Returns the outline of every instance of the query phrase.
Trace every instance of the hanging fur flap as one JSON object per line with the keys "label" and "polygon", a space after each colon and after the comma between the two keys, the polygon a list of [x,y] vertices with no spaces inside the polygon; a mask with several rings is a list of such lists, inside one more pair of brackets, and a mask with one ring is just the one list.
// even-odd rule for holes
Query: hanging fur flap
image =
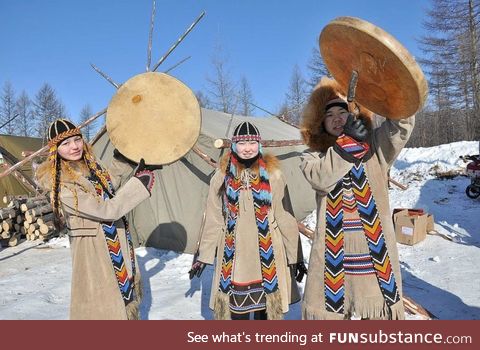
{"label": "hanging fur flap", "polygon": [[214,319],[217,320],[230,320],[231,318],[230,310],[229,305],[229,296],[226,294],[219,291],[218,290],[215,297],[214,306]]}
{"label": "hanging fur flap", "polygon": [[268,320],[282,320],[283,318],[282,305],[281,295],[279,290],[275,291],[277,292],[271,293],[266,295],[266,308],[267,316]]}

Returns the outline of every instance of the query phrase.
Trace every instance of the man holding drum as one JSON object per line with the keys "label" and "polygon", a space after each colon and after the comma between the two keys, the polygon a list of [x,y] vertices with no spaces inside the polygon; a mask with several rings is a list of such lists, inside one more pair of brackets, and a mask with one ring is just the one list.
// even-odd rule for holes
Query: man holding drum
{"label": "man holding drum", "polygon": [[357,119],[349,112],[347,103],[335,81],[323,78],[312,94],[303,116],[302,135],[310,149],[303,155],[301,166],[303,173],[316,192],[317,204],[317,230],[309,262],[309,273],[306,284],[303,309],[303,319],[342,319],[354,316],[366,319],[404,319],[401,276],[394,230],[390,214],[387,171],[408,140],[414,125],[414,116],[397,121],[388,120],[377,129],[371,131],[371,119],[372,113],[362,107]]}
{"label": "man holding drum", "polygon": [[[402,295],[402,283],[395,234],[389,205],[387,172],[407,142],[414,127],[415,113],[422,107],[427,95],[427,85],[421,70],[405,48],[388,33],[368,22],[352,17],[339,17],[331,22],[323,29],[319,40],[321,54],[328,69],[334,79],[323,78],[313,91],[304,112],[301,127],[302,136],[309,149],[302,156],[301,168],[307,180],[315,191],[317,203],[317,220],[316,235],[312,245],[302,313],[303,319],[405,319]],[[372,129],[373,112],[388,118],[379,128]]]}

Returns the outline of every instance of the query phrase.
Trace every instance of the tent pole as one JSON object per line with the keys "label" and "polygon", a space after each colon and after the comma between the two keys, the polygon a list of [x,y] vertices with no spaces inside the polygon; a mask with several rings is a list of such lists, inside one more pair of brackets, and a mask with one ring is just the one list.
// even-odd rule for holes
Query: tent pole
{"label": "tent pole", "polygon": [[192,146],[192,151],[198,155],[203,160],[214,168],[218,167],[217,166],[217,162],[210,157],[196,146],[194,146],[193,148]]}
{"label": "tent pole", "polygon": [[172,70],[174,69],[185,62],[186,61],[192,57],[190,56],[188,56],[171,67],[169,68],[165,71],[163,72],[167,74],[168,73]]}
{"label": "tent pole", "polygon": [[121,86],[120,85],[113,81],[107,74],[100,70],[97,66],[92,63],[90,63],[91,67],[104,78],[117,89]]}
{"label": "tent pole", "polygon": [[155,14],[156,4],[155,0],[153,0],[152,3],[152,10],[150,24],[149,37],[148,42],[147,55],[146,72],[150,72],[151,61],[152,41],[154,26],[154,22]]}
{"label": "tent pole", "polygon": [[[30,187],[31,191],[33,189],[34,192],[38,192],[36,189],[36,185],[34,181],[26,174],[25,174],[23,170],[19,169],[15,169],[15,175],[21,179],[21,181]],[[18,160],[9,152],[4,148],[0,146],[0,152],[8,163],[10,163],[12,166],[8,169],[5,172],[11,169],[16,162],[18,164]]]}
{"label": "tent pole", "polygon": [[[262,140],[261,142],[262,146],[267,147],[276,147],[295,146],[304,145],[304,142],[301,140]],[[227,139],[223,139],[219,138],[214,141],[214,147],[218,149],[229,148],[231,143],[231,140]]]}
{"label": "tent pole", "polygon": [[203,17],[206,13],[204,10],[199,16],[190,26],[178,40],[177,38],[177,42],[171,46],[167,52],[163,55],[155,65],[152,70],[153,72],[157,70],[158,68],[163,62],[170,54],[183,40]]}

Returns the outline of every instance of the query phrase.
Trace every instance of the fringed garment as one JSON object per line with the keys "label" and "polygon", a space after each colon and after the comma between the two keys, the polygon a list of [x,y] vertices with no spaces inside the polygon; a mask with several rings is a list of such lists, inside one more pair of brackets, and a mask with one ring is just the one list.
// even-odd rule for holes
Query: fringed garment
{"label": "fringed garment", "polygon": [[[226,219],[225,244],[223,254],[219,287],[219,292],[228,297],[230,311],[234,313],[244,313],[268,309],[268,302],[278,290],[278,280],[275,261],[275,257],[269,223],[268,216],[272,201],[272,197],[268,172],[263,158],[260,154],[258,161],[258,175],[249,168],[239,171],[238,160],[231,155],[224,180],[224,215]],[[250,214],[254,215],[258,234],[258,257],[260,261],[261,279],[237,282],[232,275],[235,269],[236,257],[236,228],[239,211],[239,197],[241,191],[250,191],[253,199],[255,212]],[[251,254],[250,259],[256,259]]]}
{"label": "fringed garment", "polygon": [[[359,296],[347,295],[354,292],[347,290],[345,279],[349,278],[349,286],[355,285],[357,280],[369,281],[378,285],[378,291],[383,297],[384,301],[377,308],[388,308],[400,301],[400,296],[391,264],[379,215],[362,160],[369,150],[369,144],[358,142],[343,134],[336,140],[336,146],[355,160],[351,169],[327,195],[326,215],[324,284],[325,302],[326,311],[344,315],[348,317],[354,314],[364,316],[371,313],[365,312],[364,307],[360,307]],[[348,311],[345,306],[348,297]]]}
{"label": "fringed garment", "polygon": [[[129,256],[133,276],[129,276],[124,260],[115,222],[106,222],[102,223],[102,228],[104,233],[109,254],[121,294],[124,302],[126,306],[136,298],[135,294],[138,290],[135,286],[135,273],[136,269],[135,262],[135,254],[131,234],[129,230],[128,221],[124,215],[122,219],[128,244]],[[93,185],[98,196],[105,200],[111,199],[116,194],[109,175],[97,164],[97,172],[91,171],[91,176],[87,178]],[[102,173],[107,180],[108,188],[105,188],[97,173]]]}

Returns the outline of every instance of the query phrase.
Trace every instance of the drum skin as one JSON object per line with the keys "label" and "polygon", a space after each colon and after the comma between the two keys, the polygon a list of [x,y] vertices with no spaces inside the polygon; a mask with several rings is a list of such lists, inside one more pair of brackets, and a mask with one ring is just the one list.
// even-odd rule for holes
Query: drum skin
{"label": "drum skin", "polygon": [[201,112],[199,104],[195,95],[186,85],[177,79],[167,74],[154,72],[147,72],[133,77],[120,86],[108,105],[106,121],[106,126],[112,144],[125,156],[132,161],[139,162],[143,157],[146,164],[158,165],[169,164],[181,158],[194,146],[200,133],[201,121]]}
{"label": "drum skin", "polygon": [[411,54],[392,36],[380,28],[366,21],[352,17],[338,17],[325,26],[320,35],[319,42],[321,55],[327,68],[346,93],[353,70],[357,71],[359,76],[356,91],[355,100],[363,106],[377,114],[390,119],[401,119],[409,117],[419,111],[425,103],[428,93],[428,87],[423,72]]}

